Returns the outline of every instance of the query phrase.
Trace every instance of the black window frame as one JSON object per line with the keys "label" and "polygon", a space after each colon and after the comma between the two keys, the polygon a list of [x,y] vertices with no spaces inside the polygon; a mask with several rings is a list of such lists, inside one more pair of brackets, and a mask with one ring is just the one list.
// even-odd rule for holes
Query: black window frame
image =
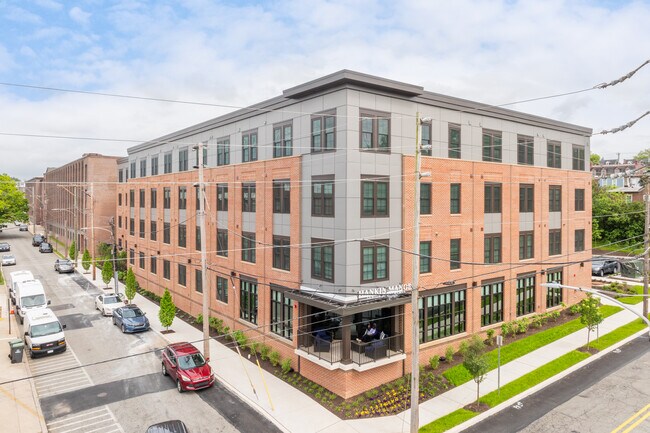
{"label": "black window frame", "polygon": [[189,150],[186,146],[185,148],[180,148],[178,152],[178,172],[183,172],[188,171],[189,167]]}
{"label": "black window frame", "polygon": [[572,170],[583,171],[585,170],[585,147],[578,145],[572,145]]}
{"label": "black window frame", "polygon": [[[315,153],[332,152],[336,151],[336,111],[334,110],[329,111],[312,115],[310,123],[311,131],[311,135],[310,139],[311,145],[311,152]],[[328,138],[332,139],[331,146],[328,145]],[[315,129],[315,123],[319,123],[318,129]],[[331,121],[331,125],[327,126],[329,121]]]}
{"label": "black window frame", "polygon": [[[389,280],[390,276],[390,243],[389,239],[381,239],[383,240],[367,241],[360,242],[360,280],[362,284]],[[365,273],[365,269],[366,265],[370,265],[372,272],[371,278],[366,278]],[[379,260],[379,251],[380,249],[385,251],[385,261],[381,262]],[[385,267],[385,274],[380,277],[380,263],[384,263]],[[366,256],[366,250],[370,250],[371,256]],[[367,257],[371,258],[370,262],[365,261]]]}
{"label": "black window frame", "polygon": [[293,300],[285,295],[286,288],[283,288],[274,284],[270,284],[270,314],[271,318],[270,325],[271,332],[281,337],[289,340],[293,340]]}
{"label": "black window frame", "polygon": [[504,280],[499,281],[483,282],[481,288],[481,327],[492,325],[503,321],[504,316],[503,311],[503,302]]}
{"label": "black window frame", "polygon": [[[311,278],[317,280],[333,282],[335,277],[335,251],[334,244],[332,240],[317,239],[311,238]],[[328,252],[332,262],[328,262],[326,256]]]}
{"label": "black window frame", "polygon": [[151,219],[150,224],[150,240],[155,241],[157,240],[157,222],[155,219]]}
{"label": "black window frame", "polygon": [[574,196],[574,210],[577,211],[585,211],[585,189],[583,189],[577,188],[579,189],[575,189]]}
{"label": "black window frame", "polygon": [[252,263],[256,263],[256,234],[253,232],[242,232],[241,239],[241,260],[245,262]]}
{"label": "black window frame", "polygon": [[272,253],[273,257],[272,262],[272,267],[276,269],[282,269],[280,270],[290,271],[290,249],[290,237],[286,236],[281,236],[273,235],[273,241]]}
{"label": "black window frame", "polygon": [[187,246],[187,228],[186,224],[180,223],[179,223],[177,227],[178,227],[177,232],[178,235],[177,246],[181,248],[186,248]]}
{"label": "black window frame", "polygon": [[163,209],[170,209],[171,207],[171,188],[169,187],[164,187],[163,190]]}
{"label": "black window frame", "polygon": [[455,270],[461,268],[461,238],[450,238],[450,253],[449,255],[450,259],[450,270]]}
{"label": "black window frame", "polygon": [[525,135],[517,134],[517,160],[518,164],[523,165],[534,165],[534,137]]}
{"label": "black window frame", "polygon": [[146,172],[147,166],[147,162],[146,158],[144,158],[140,160],[140,177],[145,177],[147,176]]}
{"label": "black window frame", "polygon": [[245,278],[240,278],[240,319],[244,320],[250,323],[257,324],[258,314],[258,286],[257,281]]}
{"label": "black window frame", "polygon": [[502,194],[503,189],[501,183],[491,183],[486,182],[484,185],[484,214],[498,213],[502,213]]}
{"label": "black window frame", "polygon": [[228,279],[217,275],[216,280],[216,300],[228,304],[229,281]]}
{"label": "black window frame", "polygon": [[291,185],[289,179],[280,179],[276,180],[273,180],[273,213],[282,214],[290,214],[290,207]]}
{"label": "black window frame", "polygon": [[[359,149],[363,151],[390,152],[391,150],[391,114],[369,110],[361,109],[359,116]],[[380,127],[380,123],[386,121],[387,132],[380,134],[380,128],[383,129],[384,126]],[[370,141],[369,146],[365,145],[366,141],[363,138],[369,134]],[[384,146],[380,141],[380,135],[387,138]],[[371,131],[364,127],[364,121],[366,126],[370,121]]]}
{"label": "black window frame", "polygon": [[574,251],[576,252],[580,252],[585,251],[585,229],[576,229],[574,235]]}
{"label": "black window frame", "polygon": [[187,208],[187,187],[183,186],[179,186],[178,189],[178,209],[181,210],[186,210]]}
{"label": "black window frame", "polygon": [[224,166],[230,164],[230,137],[224,137],[217,140],[217,166]]}
{"label": "black window frame", "polygon": [[[373,177],[362,176],[360,193],[361,218],[382,218],[390,216],[390,181],[388,177]],[[380,186],[384,186],[386,195],[383,199],[385,202],[385,211],[378,211],[380,200],[378,192]],[[372,195],[369,197],[366,196],[366,185],[370,186]],[[369,212],[367,211],[366,204],[369,199],[372,205]]]}
{"label": "black window frame", "polygon": [[549,256],[560,255],[562,254],[562,229],[549,229]]}
{"label": "black window frame", "polygon": [[157,188],[151,188],[150,191],[150,208],[152,209],[156,209],[157,207]]}
{"label": "black window frame", "polygon": [[558,185],[549,185],[549,212],[562,212],[562,187]]}
{"label": "black window frame", "polygon": [[[328,175],[326,176],[316,176],[312,177],[311,194],[311,215],[315,217],[335,217],[335,180],[333,175]],[[326,188],[331,186],[331,195],[326,193]],[[315,190],[320,188],[320,192]]]}
{"label": "black window frame", "polygon": [[256,212],[256,182],[242,182],[242,212]]}
{"label": "black window frame", "polygon": [[163,155],[163,163],[164,161],[163,168],[163,172],[164,174],[168,174],[172,173],[172,152],[168,152]]}
{"label": "black window frame", "polygon": [[216,255],[223,257],[228,257],[228,229],[217,229],[217,246]]}
{"label": "black window frame", "polygon": [[[461,129],[460,125],[454,124],[448,124],[448,158],[453,159],[461,159]],[[455,138],[455,134],[457,134],[457,139]]]}
{"label": "black window frame", "polygon": [[502,131],[483,129],[482,134],[482,161],[487,162],[502,162],[503,156],[503,148]]}
{"label": "black window frame", "polygon": [[428,295],[422,296],[418,299],[419,321],[419,335],[420,343],[424,343],[437,340],[466,332],[467,313],[466,294],[466,289]]}
{"label": "black window frame", "polygon": [[432,273],[431,266],[431,253],[432,241],[420,241],[419,252],[420,256],[419,257],[419,274]]}
{"label": "black window frame", "polygon": [[202,270],[200,269],[195,269],[195,283],[194,288],[195,292],[202,293],[203,293],[203,289],[202,282],[203,278],[202,277]]}
{"label": "black window frame", "polygon": [[145,262],[145,256],[144,252],[139,252],[139,268],[144,270],[146,265]]}
{"label": "black window frame", "polygon": [[562,155],[561,142],[552,140],[547,140],[547,167],[552,168],[557,168],[561,169],[562,161]]}
{"label": "black window frame", "polygon": [[502,250],[503,246],[502,239],[502,233],[496,234],[488,234],[484,235],[484,262],[487,264],[497,264],[502,263]]}
{"label": "black window frame", "polygon": [[154,176],[158,175],[159,171],[159,159],[157,155],[151,157],[151,176]]}
{"label": "black window frame", "polygon": [[217,197],[217,211],[228,211],[228,183],[218,183],[216,189]]}
{"label": "black window frame", "polygon": [[519,275],[516,280],[516,316],[518,317],[534,313],[535,311],[536,274]]}
{"label": "black window frame", "polygon": [[[547,287],[546,300],[546,307],[549,308],[555,307],[561,305],[563,301],[563,287]],[[561,285],[563,284],[563,271],[560,267],[560,269],[552,269],[547,271],[547,283],[557,283]]]}
{"label": "black window frame", "polygon": [[170,280],[171,280],[171,263],[169,260],[163,259],[163,279]]}
{"label": "black window frame", "polygon": [[150,272],[155,275],[156,273],[157,275],[157,257],[155,256],[151,256],[150,259]]}
{"label": "black window frame", "polygon": [[179,263],[177,267],[177,282],[179,285],[183,287],[187,287],[187,269],[186,265]]}
{"label": "black window frame", "polygon": [[519,184],[519,213],[534,213],[534,184]]}
{"label": "black window frame", "polygon": [[258,160],[258,129],[253,129],[242,133],[242,163],[256,161]]}
{"label": "black window frame", "polygon": [[431,196],[432,190],[432,184],[428,182],[420,182],[420,215],[428,215],[432,214],[432,200]]}
{"label": "black window frame", "polygon": [[[273,151],[273,158],[287,157],[293,155],[293,120],[282,122],[273,125],[272,133]],[[287,138],[287,127],[289,131],[289,138]],[[280,131],[278,136],[275,131]]]}
{"label": "black window frame", "polygon": [[433,131],[432,126],[432,121],[422,122],[420,130],[420,145],[421,143],[420,151],[422,156],[432,156],[432,149],[433,145],[432,138]]}
{"label": "black window frame", "polygon": [[462,206],[461,200],[462,196],[462,185],[459,183],[450,183],[450,214],[455,215],[461,214]]}
{"label": "black window frame", "polygon": [[171,244],[171,226],[170,222],[163,222],[163,243],[166,244]]}
{"label": "black window frame", "polygon": [[534,258],[534,231],[530,230],[531,231],[520,231],[519,236],[519,260],[525,260]]}

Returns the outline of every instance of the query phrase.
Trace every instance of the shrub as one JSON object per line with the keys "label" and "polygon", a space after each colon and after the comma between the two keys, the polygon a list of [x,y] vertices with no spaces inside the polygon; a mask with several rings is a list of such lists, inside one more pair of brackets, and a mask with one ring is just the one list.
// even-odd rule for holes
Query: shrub
{"label": "shrub", "polygon": [[570,307],[569,312],[570,315],[574,315],[579,313],[580,309],[580,307],[578,304],[574,304],[574,305]]}
{"label": "shrub", "polygon": [[248,339],[244,332],[240,330],[234,331],[233,338],[237,343],[240,347],[246,347],[248,343]]}
{"label": "shrub", "polygon": [[227,325],[225,328],[224,326],[224,335],[227,340],[232,340],[232,334],[230,333],[230,329]]}
{"label": "shrub", "polygon": [[455,352],[453,346],[449,346],[446,348],[445,355],[446,359],[448,363],[454,362],[453,361],[453,357]]}
{"label": "shrub", "polygon": [[560,317],[561,316],[561,312],[558,310],[557,310],[550,313],[550,316],[553,321],[557,321]]}
{"label": "shrub", "polygon": [[291,361],[290,359],[286,359],[281,362],[281,369],[283,374],[288,374],[291,370]]}
{"label": "shrub", "polygon": [[260,350],[260,356],[263,361],[269,360],[269,356],[271,351],[271,348],[268,346],[264,344],[262,344]]}
{"label": "shrub", "polygon": [[259,351],[261,343],[257,342],[251,342],[248,347],[249,349],[251,354],[255,354],[255,355],[260,352]]}
{"label": "shrub", "polygon": [[529,320],[526,318],[522,318],[516,322],[516,332],[520,334],[527,332],[528,329],[530,324]]}
{"label": "shrub", "polygon": [[429,364],[430,368],[434,370],[439,367],[440,359],[439,355],[435,355],[429,358]]}
{"label": "shrub", "polygon": [[495,336],[495,330],[493,329],[489,329],[487,332],[487,336],[488,344],[491,345],[493,344],[494,334]]}
{"label": "shrub", "polygon": [[514,334],[514,330],[513,323],[511,322],[504,322],[501,326],[502,334],[504,338]]}
{"label": "shrub", "polygon": [[223,320],[220,319],[215,317],[210,317],[209,320],[209,324],[211,328],[215,329],[215,331],[219,334],[223,334],[224,332]]}
{"label": "shrub", "polygon": [[462,341],[459,346],[459,348],[458,352],[464,357],[466,356],[467,351],[469,347],[469,345],[467,341]]}
{"label": "shrub", "polygon": [[195,321],[196,324],[203,324],[203,318],[202,314],[198,314],[194,321]]}
{"label": "shrub", "polygon": [[275,367],[279,365],[281,361],[281,357],[279,352],[274,350],[274,351],[271,352],[269,356],[269,359],[272,365]]}

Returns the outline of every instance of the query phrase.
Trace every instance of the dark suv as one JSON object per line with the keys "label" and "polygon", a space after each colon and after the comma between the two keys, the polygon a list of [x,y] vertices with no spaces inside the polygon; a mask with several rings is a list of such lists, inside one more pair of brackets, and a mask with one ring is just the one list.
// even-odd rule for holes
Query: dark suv
{"label": "dark suv", "polygon": [[32,242],[32,246],[40,246],[45,240],[44,236],[39,234],[37,234],[33,236]]}

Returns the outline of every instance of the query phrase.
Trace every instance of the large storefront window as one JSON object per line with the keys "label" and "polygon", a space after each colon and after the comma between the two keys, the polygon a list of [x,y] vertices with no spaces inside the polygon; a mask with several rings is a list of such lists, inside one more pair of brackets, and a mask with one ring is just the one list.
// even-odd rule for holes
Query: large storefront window
{"label": "large storefront window", "polygon": [[419,308],[420,334],[420,342],[426,342],[465,332],[465,321],[466,323],[465,310],[466,306],[465,302],[466,290],[462,290],[422,297],[418,300]]}
{"label": "large storefront window", "polygon": [[257,283],[252,281],[242,279],[240,283],[240,318],[257,325],[258,305],[258,292]]}
{"label": "large storefront window", "polygon": [[482,296],[481,301],[482,309],[481,322],[482,326],[485,326],[503,321],[503,281],[499,281],[482,285]]}
{"label": "large storefront window", "polygon": [[[547,287],[547,300],[546,304],[547,308],[555,307],[559,305],[563,302],[562,291],[562,287],[555,288]],[[549,283],[553,282],[561,284],[563,283],[563,273],[561,269],[557,269],[551,270],[547,273],[547,282]]]}
{"label": "large storefront window", "polygon": [[520,316],[532,313],[535,311],[535,274],[526,276],[517,278],[517,308],[516,315]]}
{"label": "large storefront window", "polygon": [[271,285],[271,331],[276,334],[288,339],[292,339],[293,333],[292,321],[293,315],[293,301],[284,295],[284,292],[280,290],[278,286]]}

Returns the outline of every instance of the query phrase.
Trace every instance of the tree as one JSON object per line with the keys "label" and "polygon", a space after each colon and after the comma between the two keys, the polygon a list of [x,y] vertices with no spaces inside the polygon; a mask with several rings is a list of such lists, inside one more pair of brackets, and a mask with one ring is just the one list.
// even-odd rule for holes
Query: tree
{"label": "tree", "polygon": [[86,249],[83,254],[82,259],[82,266],[85,271],[88,271],[90,267],[91,263],[91,257],[89,251]]}
{"label": "tree", "polygon": [[18,188],[16,179],[12,178],[6,174],[0,174],[0,222],[27,221],[29,219],[28,215],[29,205],[24,193],[19,190]]}
{"label": "tree", "polygon": [[105,283],[107,287],[111,280],[113,276],[113,268],[112,264],[110,260],[105,260],[101,271],[102,277],[103,282]]}
{"label": "tree", "polygon": [[125,279],[125,294],[130,303],[135,296],[136,292],[136,279],[134,274],[132,268],[129,268]]}
{"label": "tree", "polygon": [[165,291],[160,301],[159,319],[162,326],[163,326],[168,330],[171,325],[173,321],[175,316],[176,308],[174,304],[170,293],[166,287]]}
{"label": "tree", "polygon": [[595,153],[591,153],[590,156],[590,161],[591,165],[598,165],[600,164],[601,156]]}
{"label": "tree", "polygon": [[72,241],[72,242],[69,249],[68,254],[71,260],[75,262],[76,263],[78,252],[76,248],[76,244],[75,241]]}
{"label": "tree", "polygon": [[640,162],[644,162],[650,160],[650,148],[640,151],[634,158],[634,160]]}
{"label": "tree", "polygon": [[579,303],[580,320],[582,324],[586,325],[588,333],[587,338],[587,349],[589,349],[590,339],[590,334],[599,324],[603,322],[604,318],[600,310],[600,301],[589,294],[589,295]]}
{"label": "tree", "polygon": [[634,242],[643,235],[645,221],[644,206],[643,202],[628,202],[624,193],[610,191],[612,188],[599,186],[597,182],[593,182],[592,191],[592,239],[596,242],[603,244],[616,244],[617,248]]}
{"label": "tree", "polygon": [[488,358],[485,352],[485,345],[481,338],[476,335],[474,335],[471,340],[464,356],[463,364],[472,376],[477,385],[477,398],[476,402],[478,405],[480,394],[480,384],[486,377],[487,373],[489,370],[489,363]]}
{"label": "tree", "polygon": [[127,252],[125,251],[120,251],[117,253],[116,260],[117,261],[116,266],[118,272],[125,272],[127,269]]}

